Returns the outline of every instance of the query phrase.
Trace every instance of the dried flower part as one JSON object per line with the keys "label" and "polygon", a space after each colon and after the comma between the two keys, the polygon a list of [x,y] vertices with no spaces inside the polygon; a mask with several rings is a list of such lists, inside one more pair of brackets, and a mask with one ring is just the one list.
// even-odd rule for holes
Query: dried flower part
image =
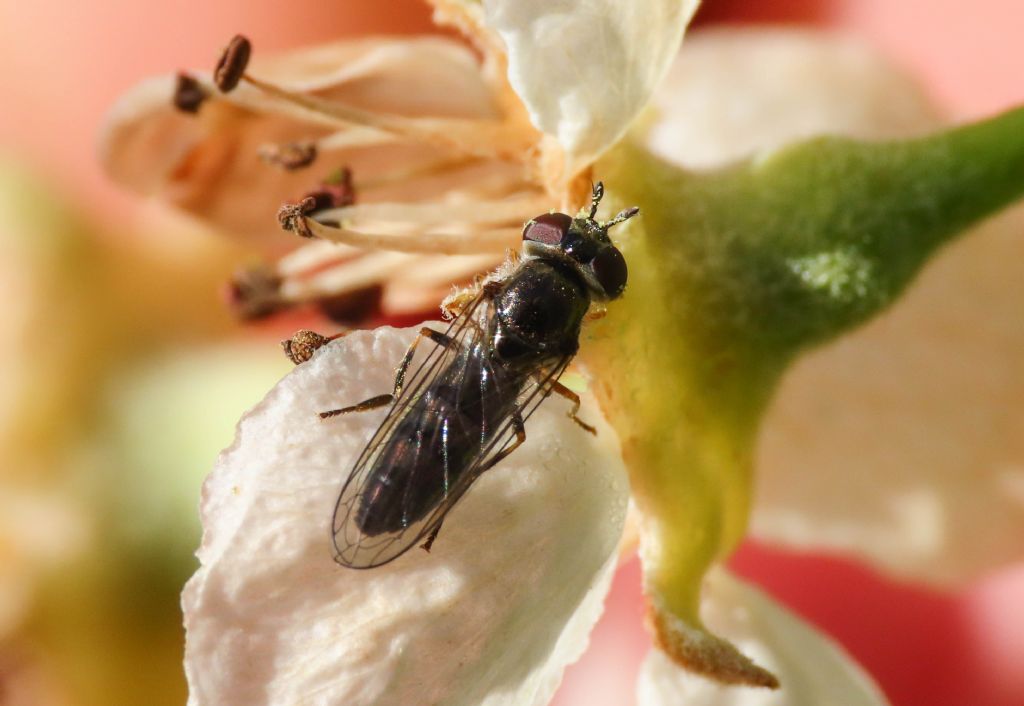
{"label": "dried flower part", "polygon": [[779,690],[733,688],[682,669],[661,651],[652,650],[643,664],[637,686],[637,706],[720,706],[727,704],[734,706],[820,706],[824,704],[841,704],[845,706],[886,706],[887,700],[870,678],[839,645],[754,587],[720,569],[711,572],[705,582],[702,605],[710,627],[779,675],[782,686]]}
{"label": "dried flower part", "polygon": [[285,203],[278,210],[277,217],[282,229],[293,232],[301,237],[308,238],[314,237],[307,220],[306,216],[316,210],[318,205],[317,198],[311,195],[305,197],[297,203]]}
{"label": "dried flower part", "polygon": [[195,77],[183,72],[177,74],[173,102],[174,106],[179,110],[186,113],[197,113],[203,102],[208,98],[208,94]]}
{"label": "dried flower part", "polygon": [[294,364],[298,365],[309,360],[315,352],[332,339],[310,330],[304,329],[298,331],[290,338],[280,343],[286,355]]}
{"label": "dried flower part", "polygon": [[658,596],[653,596],[649,607],[648,622],[652,631],[655,646],[675,664],[693,673],[701,675],[720,684],[778,689],[780,684],[777,676],[767,669],[757,664],[739,650],[734,644],[703,629],[697,629],[674,615],[673,611],[659,604]]}
{"label": "dried flower part", "polygon": [[241,35],[236,35],[231,40],[220,56],[213,75],[215,84],[221,92],[226,93],[233,91],[243,77],[250,59],[252,49],[251,44],[247,38]]}

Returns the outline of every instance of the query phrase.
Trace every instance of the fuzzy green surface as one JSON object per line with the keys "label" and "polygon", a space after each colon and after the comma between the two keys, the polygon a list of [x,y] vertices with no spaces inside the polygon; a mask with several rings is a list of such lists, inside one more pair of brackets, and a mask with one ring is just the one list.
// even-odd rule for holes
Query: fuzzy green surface
{"label": "fuzzy green surface", "polygon": [[692,173],[662,161],[628,141],[602,159],[597,172],[609,187],[608,211],[639,204],[642,216],[615,234],[630,267],[629,286],[622,300],[609,307],[608,316],[590,327],[582,358],[595,377],[595,389],[621,437],[637,502],[645,518],[644,558],[647,587],[674,614],[696,625],[699,582],[710,563],[733,548],[745,529],[751,494],[752,453],[761,416],[782,372],[801,349],[829,340],[877,314],[896,299],[938,247],[1024,194],[1024,110],[1018,109],[994,118],[916,140],[872,144],[843,138],[820,138],[796,144],[714,172]]}

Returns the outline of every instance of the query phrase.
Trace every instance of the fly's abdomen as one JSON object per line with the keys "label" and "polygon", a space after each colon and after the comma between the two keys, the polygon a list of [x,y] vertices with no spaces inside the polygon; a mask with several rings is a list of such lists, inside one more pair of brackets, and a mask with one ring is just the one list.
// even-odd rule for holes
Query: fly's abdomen
{"label": "fly's abdomen", "polygon": [[422,519],[439,505],[479,453],[481,444],[480,423],[466,425],[446,396],[427,393],[424,408],[420,413],[407,414],[394,430],[371,469],[354,517],[359,530],[368,536],[397,532]]}

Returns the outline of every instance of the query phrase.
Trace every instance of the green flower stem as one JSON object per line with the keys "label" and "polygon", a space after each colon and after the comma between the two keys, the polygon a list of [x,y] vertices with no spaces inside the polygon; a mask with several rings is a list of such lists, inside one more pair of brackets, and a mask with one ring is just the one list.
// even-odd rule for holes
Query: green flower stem
{"label": "green flower stem", "polygon": [[816,138],[714,172],[690,173],[656,158],[634,142],[625,141],[597,166],[609,189],[608,209],[637,204],[642,216],[617,233],[631,271],[627,294],[591,327],[581,357],[593,373],[597,393],[621,437],[637,503],[644,515],[644,555],[647,588],[669,612],[696,627],[700,580],[711,562],[732,550],[744,532],[750,503],[752,457],[760,420],[780,376],[799,351],[847,331],[890,305],[940,245],[1024,194],[1024,108],[984,121],[917,140],[873,144],[840,138]]}

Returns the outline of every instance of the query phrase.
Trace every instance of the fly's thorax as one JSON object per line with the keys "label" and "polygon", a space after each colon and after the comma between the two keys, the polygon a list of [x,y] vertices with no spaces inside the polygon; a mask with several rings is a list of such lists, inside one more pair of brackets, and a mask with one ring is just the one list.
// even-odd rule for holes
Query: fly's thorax
{"label": "fly's thorax", "polygon": [[500,362],[511,365],[537,366],[551,359],[576,354],[580,328],[591,302],[591,296],[588,288],[574,268],[560,259],[541,257],[527,257],[502,286],[495,297],[495,314],[490,324],[490,335],[493,353]]}

